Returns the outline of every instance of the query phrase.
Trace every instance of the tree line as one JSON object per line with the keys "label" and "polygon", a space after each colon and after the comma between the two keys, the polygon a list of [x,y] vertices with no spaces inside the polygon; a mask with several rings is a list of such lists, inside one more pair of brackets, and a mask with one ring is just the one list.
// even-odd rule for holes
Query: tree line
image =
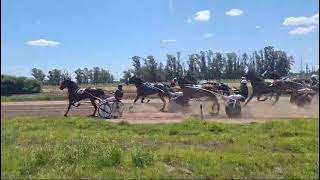
{"label": "tree line", "polygon": [[285,51],[276,49],[270,45],[262,49],[249,54],[247,53],[237,54],[233,52],[228,53],[214,52],[210,50],[208,51],[200,51],[200,53],[189,54],[186,64],[181,61],[181,53],[179,52],[175,55],[167,55],[166,63],[164,65],[162,62],[158,63],[153,56],[148,56],[145,58],[137,56],[132,57],[132,62],[133,68],[123,72],[123,81],[133,75],[137,76],[146,81],[167,81],[176,77],[189,74],[197,79],[208,79],[206,80],[215,79],[239,79],[244,74],[246,70],[252,70],[260,74],[261,74],[267,70],[271,72],[275,72],[281,76],[285,76],[289,74],[291,66],[294,62],[293,57],[288,55]]}
{"label": "tree line", "polygon": [[[260,74],[261,74],[267,70],[278,74],[281,76],[287,76],[290,72],[291,66],[294,62],[293,57],[288,55],[285,51],[277,49],[271,46],[267,46],[262,49],[249,53],[236,54],[235,52],[224,53],[218,52],[214,52],[210,50],[206,51],[201,51],[198,53],[190,54],[186,60],[182,61],[180,51],[175,54],[167,54],[165,63],[163,63],[151,55],[146,57],[134,56],[132,58],[132,68],[124,71],[121,80],[123,82],[133,75],[137,76],[143,79],[144,81],[157,82],[169,81],[176,77],[186,75],[190,75],[198,79],[215,80],[228,79],[239,79],[244,74],[246,70],[252,70]],[[113,82],[114,76],[107,70],[97,67],[90,69],[86,68],[82,69],[79,68],[74,71],[76,80],[78,84],[86,84],[109,83]],[[50,70],[46,76],[41,69],[34,68],[32,71],[32,76],[36,79],[45,84],[58,85],[59,81],[62,77],[70,77],[70,73],[66,71],[62,71],[57,69]],[[306,70],[300,73],[310,74],[315,72],[315,68],[310,68],[306,64]]]}
{"label": "tree line", "polygon": [[[97,67],[93,67],[92,69],[85,68],[83,69],[79,68],[74,71],[75,75],[76,75],[75,78],[78,84],[87,84],[108,83],[112,83],[114,79],[114,77],[109,71],[102,68]],[[71,74],[67,71],[63,71],[58,69],[55,69],[48,71],[48,74],[45,74],[41,69],[33,68],[32,70],[32,74],[31,74],[35,79],[44,84],[53,85],[58,85],[60,80],[64,78],[71,78]]]}

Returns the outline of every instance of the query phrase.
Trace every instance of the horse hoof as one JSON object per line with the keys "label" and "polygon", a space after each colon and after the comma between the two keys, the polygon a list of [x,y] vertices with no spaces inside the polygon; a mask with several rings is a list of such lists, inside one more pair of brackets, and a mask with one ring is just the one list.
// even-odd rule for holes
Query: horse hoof
{"label": "horse hoof", "polygon": [[64,114],[64,117],[68,117],[67,114]]}

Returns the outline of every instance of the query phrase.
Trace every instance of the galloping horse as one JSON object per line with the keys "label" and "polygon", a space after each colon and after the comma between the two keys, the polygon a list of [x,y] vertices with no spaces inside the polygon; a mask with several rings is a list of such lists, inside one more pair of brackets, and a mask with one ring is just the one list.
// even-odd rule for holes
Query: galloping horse
{"label": "galloping horse", "polygon": [[248,71],[244,76],[247,80],[249,80],[252,86],[252,93],[244,105],[245,106],[249,103],[254,96],[256,96],[258,101],[263,101],[267,100],[267,97],[263,99],[259,99],[261,98],[261,96],[268,94],[276,94],[276,99],[273,105],[278,101],[280,96],[283,92],[278,88],[275,86],[267,84],[264,80],[256,75],[257,74],[252,71]]}
{"label": "galloping horse", "polygon": [[[313,94],[310,89],[309,89],[303,84],[295,82],[290,80],[286,80],[280,79],[281,80],[276,80],[270,85],[264,82],[264,80],[256,75],[253,71],[249,71],[243,76],[251,82],[253,92],[247,101],[244,105],[244,106],[248,104],[254,96],[257,96],[258,101],[265,101],[267,98],[260,100],[261,95],[272,94],[276,94],[276,99],[274,103],[271,105],[273,105],[278,102],[279,98],[281,94],[287,94],[291,95],[292,100],[293,99],[299,96],[300,97],[304,98],[304,97],[308,98],[308,96]],[[309,101],[308,99],[305,101]]]}
{"label": "galloping horse", "polygon": [[[60,80],[60,90],[62,90],[65,88],[69,89],[68,90],[68,95],[69,103],[67,109],[67,110],[64,115],[66,118],[71,106],[77,107],[81,104],[78,102],[85,99],[90,99],[91,103],[94,107],[94,111],[92,115],[89,116],[95,116],[97,108],[96,102],[94,101],[98,99],[95,97],[102,98],[106,95],[102,89],[91,88],[89,87],[90,88],[81,89],[76,83],[69,79],[64,78],[61,82]],[[79,103],[79,104],[76,105],[75,103]]]}
{"label": "galloping horse", "polygon": [[135,76],[132,77],[128,79],[127,84],[134,84],[136,87],[137,91],[137,95],[134,101],[134,104],[141,96],[141,103],[143,103],[143,101],[147,96],[155,94],[158,94],[163,103],[163,107],[159,110],[163,112],[166,105],[166,102],[164,98],[165,96],[169,96],[169,92],[166,86],[160,84],[156,84],[152,83],[144,82],[139,78]]}
{"label": "galloping horse", "polygon": [[211,106],[212,114],[212,115],[216,116],[219,114],[220,104],[219,104],[217,96],[212,91],[202,88],[201,86],[195,85],[190,84],[191,82],[184,78],[179,78],[181,77],[177,78],[178,85],[179,85],[182,91],[182,96],[178,96],[175,100],[175,102],[182,105],[186,105],[190,99],[198,99],[204,97],[206,97],[213,101],[213,105]]}

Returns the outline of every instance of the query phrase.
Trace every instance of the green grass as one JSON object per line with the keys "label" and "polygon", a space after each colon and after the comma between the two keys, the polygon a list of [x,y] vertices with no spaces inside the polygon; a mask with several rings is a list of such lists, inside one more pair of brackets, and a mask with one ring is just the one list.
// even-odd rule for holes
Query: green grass
{"label": "green grass", "polygon": [[228,124],[190,120],[182,123],[170,124],[130,124],[126,122],[114,123],[96,119],[74,117],[70,118],[2,118],[1,123],[1,178],[115,178],[239,178],[280,178],[319,179],[319,119],[299,120],[282,120],[265,123],[235,124]]}

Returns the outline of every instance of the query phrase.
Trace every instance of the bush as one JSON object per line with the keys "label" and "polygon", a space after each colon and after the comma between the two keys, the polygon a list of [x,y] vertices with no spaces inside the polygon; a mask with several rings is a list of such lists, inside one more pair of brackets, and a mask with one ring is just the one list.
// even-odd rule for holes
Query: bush
{"label": "bush", "polygon": [[25,77],[18,77],[6,75],[1,75],[1,95],[7,95],[18,94],[22,94],[37,93],[41,92],[41,87],[40,82],[34,79],[30,79]]}
{"label": "bush", "polygon": [[107,166],[108,167],[112,166],[116,166],[120,164],[123,160],[123,151],[119,145],[113,144],[109,144],[107,148],[103,148],[99,150],[99,154],[97,156],[98,159],[97,160],[99,166],[103,168],[103,167]]}
{"label": "bush", "polygon": [[147,149],[139,148],[135,148],[132,153],[132,160],[133,164],[137,167],[142,167],[149,166],[154,164],[154,155],[152,151]]}

